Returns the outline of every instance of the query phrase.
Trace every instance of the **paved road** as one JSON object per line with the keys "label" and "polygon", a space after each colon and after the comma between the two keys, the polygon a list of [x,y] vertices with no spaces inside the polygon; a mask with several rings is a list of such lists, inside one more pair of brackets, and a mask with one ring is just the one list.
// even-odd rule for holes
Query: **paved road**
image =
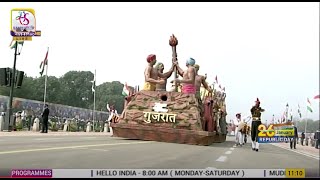
{"label": "paved road", "polygon": [[142,169],[163,169],[206,168],[211,167],[221,169],[263,169],[306,168],[307,175],[312,176],[319,175],[319,154],[315,154],[305,153],[298,149],[294,151],[283,146],[267,144],[262,144],[259,152],[252,151],[249,143],[240,148],[234,148],[234,137],[228,137],[226,142],[222,143],[214,144],[210,146],[201,146],[145,141],[129,140],[120,138],[112,137],[103,133],[81,133],[72,135],[68,134],[33,134],[14,136],[0,134],[0,166],[2,170],[14,168],[40,168],[61,169],[65,168],[70,169],[90,169],[109,168],[113,169],[122,168],[131,169],[135,168]]}

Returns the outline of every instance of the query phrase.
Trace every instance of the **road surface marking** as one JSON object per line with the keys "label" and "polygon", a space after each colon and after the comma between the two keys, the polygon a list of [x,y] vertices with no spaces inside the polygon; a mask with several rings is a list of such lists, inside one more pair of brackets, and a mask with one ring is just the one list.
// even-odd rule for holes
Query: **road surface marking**
{"label": "road surface marking", "polygon": [[81,148],[92,147],[96,147],[109,146],[126,145],[135,144],[139,144],[152,143],[150,142],[133,142],[129,143],[123,143],[105,144],[100,144],[86,145],[70,146],[60,147],[44,148],[34,149],[20,150],[4,151],[0,151],[0,155],[7,154],[22,153],[29,152],[46,151],[54,150],[71,149]]}
{"label": "road surface marking", "polygon": [[98,149],[84,148],[76,148],[79,149],[90,150],[101,151],[105,151],[105,152],[110,150],[102,149]]}
{"label": "road surface marking", "polygon": [[236,148],[230,148],[230,150],[234,150]]}
{"label": "road surface marking", "polygon": [[273,145],[283,149],[287,149],[286,150],[294,152],[299,154],[304,155],[308,157],[310,157],[317,160],[320,160],[320,157],[315,155],[303,152],[302,152],[295,150],[290,149],[285,147],[279,146],[281,145],[271,144]]}
{"label": "road surface marking", "polygon": [[231,151],[226,151],[225,154],[231,154],[233,152]]}
{"label": "road surface marking", "polygon": [[35,138],[37,139],[33,139],[38,141],[47,140],[56,140],[65,139],[63,138]]}
{"label": "road surface marking", "polygon": [[90,150],[100,151],[104,151],[105,152],[110,150],[102,149],[93,149],[87,148]]}
{"label": "road surface marking", "polygon": [[95,139],[99,137],[97,137],[79,137],[82,139]]}
{"label": "road surface marking", "polygon": [[227,157],[228,156],[221,156],[215,161],[222,162],[226,161]]}

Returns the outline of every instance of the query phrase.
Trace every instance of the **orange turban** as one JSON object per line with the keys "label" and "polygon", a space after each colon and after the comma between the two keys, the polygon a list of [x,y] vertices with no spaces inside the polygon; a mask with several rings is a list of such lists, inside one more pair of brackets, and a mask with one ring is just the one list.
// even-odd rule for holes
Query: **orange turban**
{"label": "orange turban", "polygon": [[156,55],[152,54],[150,54],[149,56],[148,54],[147,61],[149,63],[156,59]]}

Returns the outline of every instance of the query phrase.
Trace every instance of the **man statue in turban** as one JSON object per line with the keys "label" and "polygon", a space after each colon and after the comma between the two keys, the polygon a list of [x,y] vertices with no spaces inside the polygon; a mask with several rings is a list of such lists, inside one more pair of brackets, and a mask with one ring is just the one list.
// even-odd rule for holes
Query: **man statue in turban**
{"label": "man statue in turban", "polygon": [[145,77],[145,81],[144,85],[143,90],[150,91],[155,91],[156,89],[156,84],[164,84],[165,82],[165,80],[161,79],[159,79],[159,77],[164,78],[166,77],[161,73],[159,73],[157,69],[153,67],[156,63],[157,62],[156,57],[156,55],[152,54],[150,54],[147,58],[148,65],[146,68],[144,73]]}
{"label": "man statue in turban", "polygon": [[164,73],[163,73],[164,69],[164,64],[160,62],[156,65],[156,69],[157,69],[159,74],[163,74],[163,76],[164,76],[163,78],[159,77],[159,79],[162,79],[166,82],[163,84],[156,84],[156,90],[159,91],[166,91],[167,80],[172,74],[174,70],[173,65],[171,68],[168,72]]}
{"label": "man statue in turban", "polygon": [[188,58],[186,62],[187,70],[183,71],[179,66],[177,62],[177,60],[174,64],[176,65],[178,72],[179,75],[183,77],[183,79],[182,80],[178,79],[172,80],[175,81],[177,83],[181,83],[182,85],[182,93],[187,94],[194,94],[196,93],[195,80],[196,75],[196,71],[194,67],[195,63],[195,60],[192,58]]}

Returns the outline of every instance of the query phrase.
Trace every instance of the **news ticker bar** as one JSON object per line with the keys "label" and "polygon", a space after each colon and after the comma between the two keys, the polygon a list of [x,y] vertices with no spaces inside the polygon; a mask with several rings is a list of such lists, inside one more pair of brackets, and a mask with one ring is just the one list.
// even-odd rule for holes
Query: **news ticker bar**
{"label": "news ticker bar", "polygon": [[207,168],[205,169],[12,169],[9,177],[16,178],[40,178],[38,177],[47,178],[113,178],[166,178],[171,177],[175,178],[184,177],[212,178],[216,177],[221,178],[269,178],[289,178],[293,177],[298,178],[302,178],[306,177],[305,169],[221,169]]}

